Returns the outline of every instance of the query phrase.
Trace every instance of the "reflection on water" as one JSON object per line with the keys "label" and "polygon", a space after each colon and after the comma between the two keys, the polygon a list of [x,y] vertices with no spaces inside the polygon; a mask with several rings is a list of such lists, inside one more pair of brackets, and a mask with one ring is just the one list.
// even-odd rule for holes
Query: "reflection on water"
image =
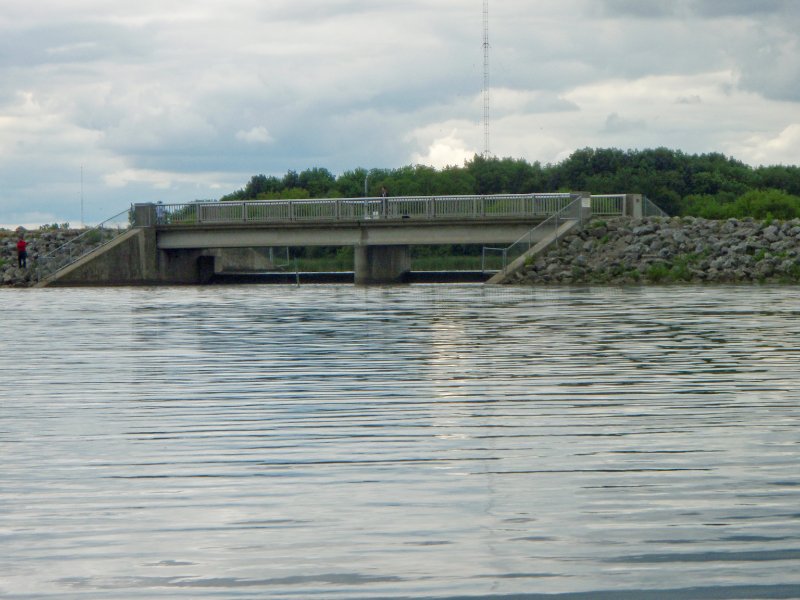
{"label": "reflection on water", "polygon": [[796,373],[800,358],[800,302],[792,287],[721,287],[621,289],[516,289],[462,285],[360,288],[350,286],[55,290],[3,290],[0,426],[0,596],[11,598],[397,598],[557,594],[567,598],[800,598],[800,407]]}

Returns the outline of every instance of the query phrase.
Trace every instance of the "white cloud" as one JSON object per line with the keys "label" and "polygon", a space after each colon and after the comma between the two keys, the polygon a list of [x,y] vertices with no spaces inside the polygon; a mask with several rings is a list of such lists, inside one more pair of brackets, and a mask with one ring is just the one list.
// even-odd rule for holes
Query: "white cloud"
{"label": "white cloud", "polygon": [[224,181],[224,175],[219,173],[189,174],[185,173],[131,168],[121,168],[103,175],[104,183],[112,188],[122,188],[130,186],[139,186],[143,184],[159,190],[184,189],[196,188],[214,190],[224,189],[221,182]]}
{"label": "white cloud", "polygon": [[753,164],[775,164],[796,165],[800,156],[800,123],[793,123],[774,136],[762,135],[756,135],[744,141],[736,155],[742,159]]}
{"label": "white cloud", "polygon": [[[424,153],[414,153],[411,161],[415,164],[422,164],[439,168],[450,166],[462,165],[464,161],[473,157],[477,151],[475,148],[469,148],[467,142],[460,138],[456,129],[453,129],[448,135],[434,139],[428,145]],[[424,132],[417,132],[416,136],[424,136]]]}
{"label": "white cloud", "polygon": [[236,138],[237,140],[252,144],[266,144],[271,143],[273,139],[266,127],[258,126],[248,130],[241,130],[236,133]]}

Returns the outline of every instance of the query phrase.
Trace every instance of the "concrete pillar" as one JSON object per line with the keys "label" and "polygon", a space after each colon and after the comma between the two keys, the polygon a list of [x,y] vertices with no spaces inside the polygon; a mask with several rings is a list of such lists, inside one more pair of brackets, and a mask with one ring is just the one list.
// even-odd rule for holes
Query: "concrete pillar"
{"label": "concrete pillar", "polygon": [[643,202],[641,194],[626,194],[625,203],[625,215],[637,219],[641,219],[643,216]]}
{"label": "concrete pillar", "polygon": [[580,198],[580,204],[578,216],[580,221],[583,223],[588,222],[592,216],[592,201],[590,192],[575,192]]}
{"label": "concrete pillar", "polygon": [[354,263],[355,283],[363,285],[370,284],[376,284],[397,283],[402,281],[404,274],[411,270],[411,257],[410,246],[404,245],[394,245],[390,246],[355,246]]}
{"label": "concrete pillar", "polygon": [[153,227],[156,223],[156,205],[152,203],[140,203],[134,205],[132,223],[136,227]]}
{"label": "concrete pillar", "polygon": [[139,275],[141,280],[145,282],[153,282],[159,280],[160,276],[159,271],[159,253],[157,246],[156,232],[154,227],[142,228],[138,237],[139,255]]}

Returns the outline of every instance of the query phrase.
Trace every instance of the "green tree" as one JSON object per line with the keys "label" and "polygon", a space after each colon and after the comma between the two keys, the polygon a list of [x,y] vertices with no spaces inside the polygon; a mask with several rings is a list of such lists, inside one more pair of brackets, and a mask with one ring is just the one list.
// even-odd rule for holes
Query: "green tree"
{"label": "green tree", "polygon": [[315,168],[305,170],[301,172],[297,178],[297,186],[307,190],[312,198],[316,198],[329,196],[330,191],[336,187],[336,179],[327,169],[315,167]]}

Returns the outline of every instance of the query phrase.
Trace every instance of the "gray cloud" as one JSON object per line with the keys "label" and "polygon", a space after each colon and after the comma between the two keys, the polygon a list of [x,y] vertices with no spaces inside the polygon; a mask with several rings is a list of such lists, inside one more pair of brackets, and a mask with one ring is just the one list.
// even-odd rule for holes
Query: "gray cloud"
{"label": "gray cloud", "polygon": [[611,134],[628,133],[634,131],[645,129],[647,126],[645,121],[641,119],[630,119],[622,117],[616,113],[611,113],[606,119],[603,129],[603,133]]}
{"label": "gray cloud", "polygon": [[674,15],[679,8],[675,0],[602,0],[600,4],[604,13],[609,16],[624,16],[642,18],[660,18]]}
{"label": "gray cloud", "polygon": [[705,17],[752,16],[762,16],[766,14],[778,14],[797,13],[797,3],[793,0],[696,0],[689,5],[699,15]]}

